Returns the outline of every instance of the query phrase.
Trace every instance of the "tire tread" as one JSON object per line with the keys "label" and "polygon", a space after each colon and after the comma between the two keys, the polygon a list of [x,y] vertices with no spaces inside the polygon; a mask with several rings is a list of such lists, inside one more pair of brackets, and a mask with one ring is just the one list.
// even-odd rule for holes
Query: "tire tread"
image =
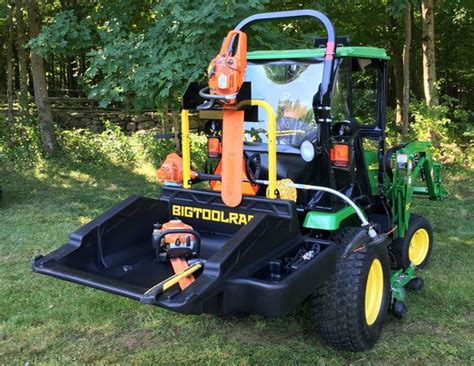
{"label": "tire tread", "polygon": [[[371,347],[378,338],[383,320],[374,323],[378,328],[369,337],[360,320],[360,316],[365,317],[364,308],[361,315],[360,302],[360,289],[361,283],[364,279],[364,266],[368,256],[367,249],[355,253],[346,259],[342,259],[342,246],[341,253],[336,265],[336,271],[331,278],[315,291],[312,297],[312,307],[315,320],[316,331],[325,342],[337,349],[346,350],[355,352],[365,350]],[[359,228],[348,228],[340,231],[333,239],[338,243],[347,243]],[[389,266],[385,247],[385,258],[380,258],[383,266]],[[384,319],[388,309],[388,300],[381,305],[387,308],[382,310]]]}

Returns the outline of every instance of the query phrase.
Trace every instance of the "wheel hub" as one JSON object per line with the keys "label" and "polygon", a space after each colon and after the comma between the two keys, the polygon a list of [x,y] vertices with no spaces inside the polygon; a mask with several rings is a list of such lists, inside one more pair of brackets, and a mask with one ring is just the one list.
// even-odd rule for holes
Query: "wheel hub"
{"label": "wheel hub", "polygon": [[375,323],[379,315],[382,303],[384,286],[384,276],[382,267],[381,263],[378,259],[374,259],[369,270],[366,287],[365,296],[365,315],[366,321],[369,326]]}
{"label": "wheel hub", "polygon": [[429,249],[429,234],[425,229],[421,228],[414,233],[409,246],[409,260],[416,266],[421,264],[425,259],[428,253]]}

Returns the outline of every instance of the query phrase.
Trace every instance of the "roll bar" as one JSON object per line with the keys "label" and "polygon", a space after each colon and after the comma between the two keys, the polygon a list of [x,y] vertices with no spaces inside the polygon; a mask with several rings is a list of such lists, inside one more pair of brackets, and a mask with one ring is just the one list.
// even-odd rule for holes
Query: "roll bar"
{"label": "roll bar", "polygon": [[256,14],[248,17],[241,21],[235,28],[235,30],[241,30],[245,27],[253,23],[269,20],[308,17],[315,18],[323,24],[326,30],[327,34],[326,50],[324,60],[323,78],[319,89],[319,93],[315,95],[315,99],[313,102],[313,106],[317,114],[317,122],[327,122],[327,109],[325,103],[329,100],[329,96],[334,59],[336,47],[336,33],[333,25],[329,18],[321,12],[309,9],[302,10],[298,10],[275,12]]}

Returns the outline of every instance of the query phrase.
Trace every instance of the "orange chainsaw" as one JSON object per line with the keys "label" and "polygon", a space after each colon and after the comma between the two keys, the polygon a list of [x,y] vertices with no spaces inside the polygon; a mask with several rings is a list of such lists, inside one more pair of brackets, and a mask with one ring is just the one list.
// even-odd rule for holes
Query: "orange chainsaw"
{"label": "orange chainsaw", "polygon": [[[188,260],[199,255],[200,245],[201,239],[199,233],[190,226],[184,223],[180,220],[171,220],[163,224],[155,224],[155,228],[152,237],[152,242],[156,252],[157,259],[161,261],[170,261],[174,271],[177,274],[183,272],[189,267]],[[183,278],[179,281],[179,285],[182,291],[195,281],[193,274]]]}
{"label": "orange chainsaw", "polygon": [[236,110],[237,95],[243,83],[247,61],[247,35],[241,31],[231,30],[223,42],[219,53],[211,62],[208,70],[209,86],[199,92],[200,96],[210,101],[207,108],[211,108],[215,101],[223,105],[222,148],[221,164],[222,168],[221,180],[222,186],[220,195],[227,206],[234,207],[238,206],[242,199],[242,172],[244,121],[244,111]]}

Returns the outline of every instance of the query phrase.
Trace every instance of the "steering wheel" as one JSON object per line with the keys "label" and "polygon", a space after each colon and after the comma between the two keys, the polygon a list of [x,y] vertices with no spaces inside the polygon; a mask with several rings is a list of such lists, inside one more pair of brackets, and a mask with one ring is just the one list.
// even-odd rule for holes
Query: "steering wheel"
{"label": "steering wheel", "polygon": [[222,130],[222,122],[218,120],[209,120],[205,123],[204,130],[206,136],[217,136],[221,134]]}
{"label": "steering wheel", "polygon": [[[250,155],[246,161],[246,173],[249,180],[252,184],[257,184],[256,180],[257,181],[260,175],[261,167],[261,160],[260,153],[258,152],[254,152],[254,153]],[[251,164],[254,160],[255,162],[255,171],[252,170]]]}

